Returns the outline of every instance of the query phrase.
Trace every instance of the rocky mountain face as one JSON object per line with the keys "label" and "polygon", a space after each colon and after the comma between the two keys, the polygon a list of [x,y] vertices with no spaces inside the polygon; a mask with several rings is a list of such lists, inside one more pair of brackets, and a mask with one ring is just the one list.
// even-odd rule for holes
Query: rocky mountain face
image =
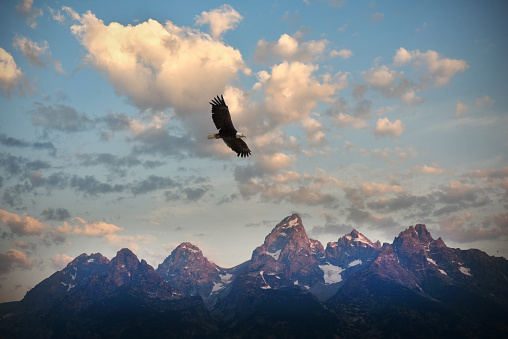
{"label": "rocky mountain face", "polygon": [[190,296],[200,296],[205,297],[211,294],[215,285],[222,283],[221,277],[221,273],[225,274],[221,268],[204,257],[202,252],[198,247],[186,242],[185,242],[176,247],[172,252],[156,270],[161,277],[172,286],[174,286],[185,295]]}
{"label": "rocky mountain face", "polygon": [[[205,335],[217,330],[200,297],[185,297],[161,278],[154,269],[143,260],[139,261],[135,254],[128,249],[122,249],[111,261],[100,254],[83,254],[73,260],[67,267],[41,282],[26,294],[25,298],[8,312],[0,323],[0,337],[13,338],[86,338],[97,337],[101,338],[160,337],[183,337],[197,335]],[[176,326],[167,327],[168,321]]]}
{"label": "rocky mountain face", "polygon": [[[69,337],[70,332],[75,337],[209,337],[232,338],[257,337],[367,337],[371,338],[394,337],[465,337],[508,337],[507,315],[508,307],[508,260],[492,257],[478,250],[461,250],[447,247],[442,239],[434,239],[424,225],[411,226],[396,237],[392,244],[373,242],[356,230],[323,247],[321,243],[308,237],[300,217],[294,214],[283,219],[266,237],[263,243],[253,251],[251,259],[233,268],[223,268],[209,261],[199,248],[189,243],[182,243],[155,269],[126,249],[122,250],[111,261],[99,254],[81,255],[61,271],[57,272],[30,291],[21,302],[0,305],[0,337]],[[33,335],[33,328],[38,328],[37,335]]]}

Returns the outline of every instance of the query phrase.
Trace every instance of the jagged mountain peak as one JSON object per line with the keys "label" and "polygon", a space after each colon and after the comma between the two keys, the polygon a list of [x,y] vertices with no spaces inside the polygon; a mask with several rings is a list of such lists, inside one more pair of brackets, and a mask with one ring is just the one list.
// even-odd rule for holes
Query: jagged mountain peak
{"label": "jagged mountain peak", "polygon": [[418,241],[418,242],[427,244],[433,241],[434,240],[430,233],[424,224],[416,224],[418,225],[408,227],[407,229],[399,234],[398,238],[403,239],[413,239]]}
{"label": "jagged mountain peak", "polygon": [[208,261],[199,247],[191,243],[187,242],[183,242],[175,248],[159,267],[168,265],[177,267],[182,268],[190,264],[195,265],[200,265],[211,266],[216,267],[216,265]]}
{"label": "jagged mountain peak", "polygon": [[89,255],[85,253],[83,253],[75,258],[69,263],[68,263],[67,267],[74,267],[83,264],[98,263],[105,264],[109,264],[110,262],[111,261],[100,253],[93,253]]}
{"label": "jagged mountain peak", "polygon": [[315,270],[319,270],[322,277],[322,273],[317,266],[317,259],[324,257],[324,252],[322,244],[317,240],[311,239],[308,237],[301,219],[299,215],[295,213],[285,218],[273,228],[273,230],[267,235],[263,244],[255,249],[249,262],[248,269],[252,272],[259,272],[260,281],[268,287],[264,274],[275,275],[280,279],[277,283],[289,283],[292,285],[294,280],[301,283],[317,279],[311,276]]}
{"label": "jagged mountain peak", "polygon": [[200,248],[197,246],[191,243],[187,242],[184,242],[179,245],[172,251],[171,256],[175,261],[181,260],[181,259],[185,258],[185,260],[200,260],[205,257],[204,256]]}
{"label": "jagged mountain peak", "polygon": [[183,242],[173,250],[169,256],[159,265],[156,271],[165,281],[178,288],[185,295],[201,295],[205,296],[210,294],[215,283],[221,282],[221,278],[220,274],[224,270],[206,258],[199,247],[188,242]]}
{"label": "jagged mountain peak", "polygon": [[140,262],[138,258],[131,250],[127,248],[124,248],[117,252],[116,256],[112,259],[111,260],[111,264],[113,267],[120,268],[126,270],[128,270],[132,268],[135,269],[139,266]]}
{"label": "jagged mountain peak", "polygon": [[363,246],[361,247],[369,246],[378,249],[382,247],[379,241],[374,243],[369,239],[361,233],[354,228],[350,233],[343,236],[338,239],[337,243],[329,243],[328,246],[344,245],[357,246]]}
{"label": "jagged mountain peak", "polygon": [[301,219],[299,215],[295,213],[285,218],[273,228],[273,229],[265,238],[264,244],[256,249],[253,254],[253,258],[262,253],[266,253],[272,256],[275,260],[279,260],[281,252],[289,252],[293,247],[303,248],[311,252],[311,247],[318,248],[317,240],[310,241],[307,235]]}
{"label": "jagged mountain peak", "polygon": [[279,231],[280,232],[305,232],[300,216],[295,213],[285,218],[278,224],[275,227],[272,231],[273,232]]}
{"label": "jagged mountain peak", "polygon": [[198,246],[195,245],[189,242],[183,242],[175,248],[176,251],[181,250],[186,251],[197,252],[195,251],[201,252],[201,251]]}

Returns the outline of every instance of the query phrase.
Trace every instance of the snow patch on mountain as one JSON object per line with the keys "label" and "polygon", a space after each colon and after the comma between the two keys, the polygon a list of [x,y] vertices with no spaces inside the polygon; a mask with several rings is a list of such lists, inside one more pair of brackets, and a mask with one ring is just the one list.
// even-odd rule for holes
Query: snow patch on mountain
{"label": "snow patch on mountain", "polygon": [[280,249],[275,252],[267,252],[267,254],[271,256],[276,260],[278,260],[281,252],[281,249]]}
{"label": "snow patch on mountain", "polygon": [[77,275],[77,267],[74,267],[75,272],[74,273],[73,275],[72,272],[69,272],[71,276],[72,280],[75,280]]}
{"label": "snow patch on mountain", "polygon": [[61,282],[62,285],[67,287],[67,292],[68,292],[73,288],[77,286],[74,284],[70,284],[72,283],[67,284],[63,282]]}
{"label": "snow patch on mountain", "polygon": [[464,274],[465,275],[472,276],[472,274],[470,272],[470,268],[462,267],[463,266],[459,267],[460,272]]}
{"label": "snow patch on mountain", "polygon": [[428,257],[427,256],[427,261],[432,264],[437,266],[437,263],[432,259]]}
{"label": "snow patch on mountain", "polygon": [[214,282],[213,284],[212,293],[215,292],[219,291],[224,288],[224,284],[222,283],[218,283]]}
{"label": "snow patch on mountain", "polygon": [[319,265],[319,268],[324,272],[324,276],[325,284],[331,284],[341,282],[342,280],[341,272],[345,271],[344,270],[343,268],[328,263],[324,265]]}
{"label": "snow patch on mountain", "polygon": [[264,283],[267,286],[261,286],[262,289],[271,289],[271,287],[266,281],[264,277],[264,271],[260,271],[260,274]]}
{"label": "snow patch on mountain", "polygon": [[439,272],[444,275],[447,275],[447,273],[441,269],[439,269]]}
{"label": "snow patch on mountain", "polygon": [[352,267],[362,264],[362,260],[358,259],[356,260],[355,260],[350,263],[349,263],[348,267]]}

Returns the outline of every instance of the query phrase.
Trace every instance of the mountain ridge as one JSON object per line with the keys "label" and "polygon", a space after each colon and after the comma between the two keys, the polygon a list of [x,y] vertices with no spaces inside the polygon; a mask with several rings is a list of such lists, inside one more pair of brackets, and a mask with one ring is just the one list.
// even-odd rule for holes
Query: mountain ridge
{"label": "mountain ridge", "polygon": [[[138,328],[149,326],[166,336],[203,337],[252,337],[270,335],[285,337],[341,337],[428,336],[441,337],[507,336],[504,315],[508,308],[508,261],[474,249],[464,250],[449,248],[441,238],[434,239],[423,223],[408,227],[390,243],[373,242],[355,229],[323,247],[319,241],[309,238],[298,214],[292,214],[278,223],[253,252],[250,259],[232,268],[223,268],[208,260],[197,246],[183,242],[155,269],[128,249],[121,249],[111,261],[99,253],[79,255],[60,271],[56,272],[29,291],[22,301],[0,307],[0,338],[6,333],[21,338],[33,337],[32,328],[40,328],[39,337],[48,338],[77,331],[98,337],[120,337],[130,333],[143,337]],[[98,320],[97,314],[114,320],[110,327]],[[407,321],[408,326],[387,325],[396,320]],[[15,326],[21,322],[32,325],[21,330]]]}

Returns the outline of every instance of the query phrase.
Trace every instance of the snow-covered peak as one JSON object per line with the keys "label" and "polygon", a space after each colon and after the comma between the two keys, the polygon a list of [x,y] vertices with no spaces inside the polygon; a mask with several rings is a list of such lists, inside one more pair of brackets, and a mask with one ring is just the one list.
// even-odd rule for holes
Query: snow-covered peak
{"label": "snow-covered peak", "polygon": [[302,226],[302,222],[300,216],[297,214],[291,214],[293,215],[287,217],[280,222],[275,228],[274,231],[279,230],[280,232],[284,232],[284,230],[291,231],[289,230],[299,228]]}
{"label": "snow-covered peak", "polygon": [[[342,245],[347,244],[351,246],[356,246],[361,243],[366,244],[362,246],[379,247],[377,243],[376,244],[371,241],[361,233],[359,232],[355,229],[353,229],[350,233],[343,236],[343,237],[339,238],[337,243]],[[332,244],[331,242],[329,245]]]}
{"label": "snow-covered peak", "polygon": [[186,252],[198,254],[202,253],[200,249],[196,246],[188,242],[183,242],[173,251],[178,252]]}

